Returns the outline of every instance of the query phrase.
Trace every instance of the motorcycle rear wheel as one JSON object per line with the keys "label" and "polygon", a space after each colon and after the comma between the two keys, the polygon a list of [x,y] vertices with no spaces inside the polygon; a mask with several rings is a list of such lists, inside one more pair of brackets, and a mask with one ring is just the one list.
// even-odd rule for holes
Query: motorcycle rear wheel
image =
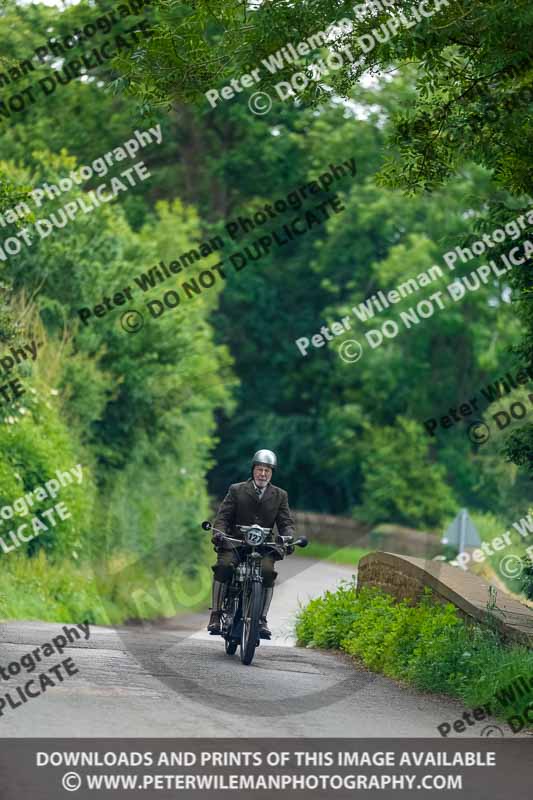
{"label": "motorcycle rear wheel", "polygon": [[241,662],[245,665],[250,665],[253,659],[259,636],[259,620],[262,602],[262,587],[259,582],[253,581],[249,586],[249,591],[243,598],[243,611],[241,641],[240,654]]}

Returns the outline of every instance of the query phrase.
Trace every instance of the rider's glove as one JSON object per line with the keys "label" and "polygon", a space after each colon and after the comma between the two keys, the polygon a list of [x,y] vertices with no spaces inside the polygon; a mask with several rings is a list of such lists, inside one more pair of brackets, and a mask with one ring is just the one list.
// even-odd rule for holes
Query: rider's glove
{"label": "rider's glove", "polygon": [[214,546],[218,546],[222,543],[223,539],[222,535],[218,533],[214,533],[211,538],[211,541]]}
{"label": "rider's glove", "polygon": [[287,555],[291,555],[294,552],[295,548],[293,545],[289,545],[286,547],[286,551]]}

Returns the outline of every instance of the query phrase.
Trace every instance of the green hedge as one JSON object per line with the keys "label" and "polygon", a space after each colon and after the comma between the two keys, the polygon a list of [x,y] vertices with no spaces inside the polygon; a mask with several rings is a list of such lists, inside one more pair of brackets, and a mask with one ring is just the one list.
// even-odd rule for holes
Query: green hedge
{"label": "green hedge", "polygon": [[129,620],[153,619],[173,616],[178,613],[204,608],[209,603],[212,573],[208,565],[212,559],[204,548],[201,563],[181,566],[153,558],[133,560],[126,555],[115,554],[112,558],[94,565],[88,563],[76,564],[69,559],[51,560],[42,549],[34,558],[27,558],[22,554],[12,553],[4,559],[0,590],[0,620],[34,620],[76,623],[87,621],[92,624],[117,626]]}
{"label": "green hedge", "polygon": [[[298,644],[307,646],[339,649],[359,659],[370,669],[407,682],[422,690],[443,693],[458,697],[468,706],[474,707],[494,700],[495,693],[508,686],[514,678],[533,676],[533,652],[522,646],[504,646],[494,629],[468,624],[459,617],[457,610],[452,604],[432,604],[430,590],[415,607],[405,601],[396,602],[394,598],[373,589],[364,588],[356,595],[354,582],[343,582],[335,593],[328,592],[312,601],[299,613],[296,628]],[[514,704],[506,706],[505,715],[522,711],[528,701],[533,701],[533,688],[528,698],[522,697]]]}
{"label": "green hedge", "polygon": [[[82,480],[80,484],[73,478],[73,483],[61,487],[55,498],[49,495],[42,501],[33,496],[33,501],[25,514],[16,509],[13,517],[0,519],[0,535],[10,545],[9,532],[61,502],[65,504],[70,515],[64,522],[56,514],[54,522],[46,522],[47,530],[20,547],[20,551],[32,556],[41,549],[60,558],[79,558],[92,531],[91,518],[96,488],[92,469],[88,462],[88,455],[80,446],[63,419],[61,408],[54,397],[58,392],[25,378],[26,395],[7,411],[0,411],[0,508],[13,505],[18,499],[42,486],[50,479],[56,479],[56,471],[68,472],[77,465],[82,465]],[[4,561],[8,554],[1,553]]]}

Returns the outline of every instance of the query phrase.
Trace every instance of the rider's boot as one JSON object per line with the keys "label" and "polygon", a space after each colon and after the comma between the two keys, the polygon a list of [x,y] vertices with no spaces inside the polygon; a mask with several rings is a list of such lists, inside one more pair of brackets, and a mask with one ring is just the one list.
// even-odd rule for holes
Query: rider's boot
{"label": "rider's boot", "polygon": [[212,602],[210,619],[207,628],[210,634],[215,635],[221,635],[220,618],[224,599],[226,594],[227,584],[214,579],[212,587]]}
{"label": "rider's boot", "polygon": [[267,616],[273,594],[273,587],[269,587],[267,588],[263,587],[263,594],[262,598],[263,602],[260,616],[259,629],[259,636],[263,639],[271,639],[271,632],[268,627],[267,620]]}

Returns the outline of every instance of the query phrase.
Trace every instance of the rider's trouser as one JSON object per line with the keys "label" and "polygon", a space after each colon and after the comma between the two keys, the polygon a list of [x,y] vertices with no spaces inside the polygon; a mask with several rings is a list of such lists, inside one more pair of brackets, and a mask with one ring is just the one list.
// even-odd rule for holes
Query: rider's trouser
{"label": "rider's trouser", "polygon": [[[237,554],[234,549],[217,549],[217,550],[217,562],[212,567],[214,575],[214,580],[224,583],[231,581],[234,567],[240,562]],[[262,567],[263,585],[264,588],[270,588],[274,586],[277,573],[274,569],[274,557],[269,555],[264,557],[261,563]]]}

